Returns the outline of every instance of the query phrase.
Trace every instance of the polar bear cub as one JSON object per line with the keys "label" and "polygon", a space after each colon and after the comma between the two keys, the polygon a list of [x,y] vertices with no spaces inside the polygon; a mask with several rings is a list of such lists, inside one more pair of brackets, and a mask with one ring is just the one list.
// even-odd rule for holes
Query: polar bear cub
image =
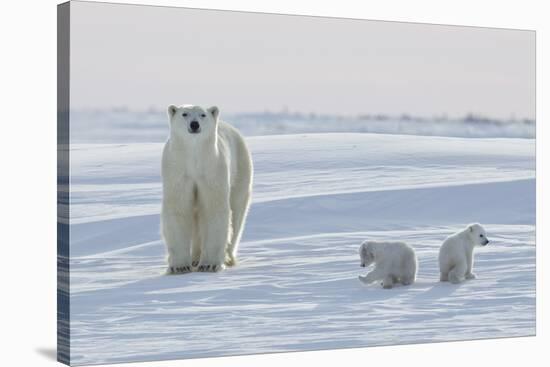
{"label": "polar bear cub", "polygon": [[381,280],[383,288],[387,289],[392,288],[394,284],[399,283],[406,285],[412,284],[416,280],[417,266],[417,259],[414,249],[410,246],[402,242],[370,241],[366,241],[361,244],[360,249],[361,267],[367,267],[374,262],[375,268],[365,276],[358,276],[362,282],[367,284]]}
{"label": "polar bear cub", "polygon": [[475,274],[472,272],[473,268],[473,251],[475,246],[486,246],[489,242],[484,229],[479,223],[475,223],[469,225],[464,229],[446,238],[440,249],[439,254],[440,281],[449,281],[452,283],[459,283],[465,279],[475,279]]}
{"label": "polar bear cub", "polygon": [[171,105],[168,109],[170,125],[170,134],[163,151],[161,172],[163,185],[163,193],[161,215],[161,233],[167,248],[168,273],[185,273],[194,270],[210,272],[222,270],[226,266],[235,265],[238,245],[240,240],[250,202],[253,170],[252,161],[244,139],[235,128],[219,119],[219,110],[216,106],[205,109],[191,105],[177,106]]}

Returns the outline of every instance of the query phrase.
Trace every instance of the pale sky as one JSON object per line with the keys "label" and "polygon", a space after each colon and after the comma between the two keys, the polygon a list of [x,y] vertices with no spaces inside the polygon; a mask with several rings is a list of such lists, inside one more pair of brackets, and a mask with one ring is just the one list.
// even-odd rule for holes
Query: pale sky
{"label": "pale sky", "polygon": [[82,2],[71,2],[71,108],[104,108],[125,106],[131,109],[165,108],[171,104],[218,105],[223,113],[277,111],[286,107],[291,111],[350,115],[374,113],[398,114],[405,113],[427,117],[437,115],[462,116],[470,112],[496,118],[535,118],[535,32],[526,31],[313,17]]}

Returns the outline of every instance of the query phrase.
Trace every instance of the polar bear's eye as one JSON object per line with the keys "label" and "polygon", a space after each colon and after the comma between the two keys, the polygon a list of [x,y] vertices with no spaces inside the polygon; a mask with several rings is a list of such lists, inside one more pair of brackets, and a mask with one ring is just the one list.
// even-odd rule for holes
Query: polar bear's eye
{"label": "polar bear's eye", "polygon": [[483,234],[480,234],[479,237],[483,237]]}
{"label": "polar bear's eye", "polygon": [[202,119],[203,118],[206,117],[206,114],[202,113],[204,114],[201,114]]}
{"label": "polar bear's eye", "polygon": [[187,117],[189,115],[187,113],[183,113],[182,115],[183,117]]}

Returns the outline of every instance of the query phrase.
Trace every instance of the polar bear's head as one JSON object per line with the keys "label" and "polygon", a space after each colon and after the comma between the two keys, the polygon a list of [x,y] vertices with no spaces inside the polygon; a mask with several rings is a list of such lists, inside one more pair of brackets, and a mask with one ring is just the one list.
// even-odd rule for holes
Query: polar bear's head
{"label": "polar bear's head", "polygon": [[466,231],[470,237],[472,243],[477,246],[486,246],[489,242],[486,233],[484,229],[480,224],[476,223],[468,225]]}
{"label": "polar bear's head", "polygon": [[364,241],[361,245],[359,251],[361,262],[361,267],[367,267],[373,263],[374,261],[374,257],[373,248],[372,244],[368,241]]}
{"label": "polar bear's head", "polygon": [[216,134],[219,114],[219,109],[215,106],[205,109],[199,106],[190,105],[176,106],[171,104],[168,108],[168,113],[170,121],[170,131],[172,136],[186,140],[199,139]]}

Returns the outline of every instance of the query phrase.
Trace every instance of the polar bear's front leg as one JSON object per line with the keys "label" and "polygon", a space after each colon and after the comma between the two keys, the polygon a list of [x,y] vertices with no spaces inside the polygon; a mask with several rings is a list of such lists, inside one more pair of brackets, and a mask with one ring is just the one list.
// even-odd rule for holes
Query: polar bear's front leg
{"label": "polar bear's front leg", "polygon": [[199,263],[201,254],[202,246],[202,241],[200,235],[200,228],[198,222],[198,214],[195,210],[193,217],[194,220],[193,225],[192,249],[192,266],[197,267]]}
{"label": "polar bear's front leg", "polygon": [[167,273],[186,273],[192,271],[191,264],[191,241],[192,221],[193,220],[186,215],[178,214],[172,214],[162,213],[162,232],[167,247],[168,255],[167,259],[168,263]]}
{"label": "polar bear's front leg", "polygon": [[473,268],[473,253],[469,253],[468,255],[467,253],[467,267],[465,277],[465,279],[471,280],[476,278],[476,275],[472,272]]}
{"label": "polar bear's front leg", "polygon": [[393,287],[394,283],[394,277],[391,275],[386,275],[386,276],[382,281],[382,287],[385,289],[390,289]]}
{"label": "polar bear's front leg", "polygon": [[359,279],[364,283],[368,284],[378,280],[383,279],[384,275],[380,269],[376,268],[370,272],[365,276],[364,277],[360,276]]}
{"label": "polar bear's front leg", "polygon": [[201,255],[201,245],[200,238],[196,237],[194,237],[192,245],[192,266],[196,268],[199,264]]}
{"label": "polar bear's front leg", "polygon": [[198,271],[209,272],[215,272],[224,269],[224,264],[226,253],[226,247],[229,239],[230,231],[230,218],[229,197],[227,193],[223,194],[210,191],[208,198],[200,197],[203,201],[200,205],[198,222],[200,230],[200,236],[202,240],[202,245],[199,264],[198,265]]}

